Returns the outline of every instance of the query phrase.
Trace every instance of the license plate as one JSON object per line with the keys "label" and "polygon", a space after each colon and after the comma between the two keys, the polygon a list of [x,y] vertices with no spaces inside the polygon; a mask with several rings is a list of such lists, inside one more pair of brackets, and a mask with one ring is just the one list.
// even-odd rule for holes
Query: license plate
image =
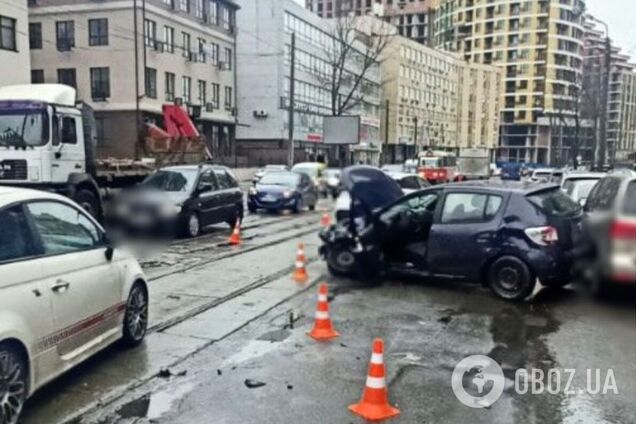
{"label": "license plate", "polygon": [[272,195],[265,195],[262,199],[263,201],[270,202],[274,201],[277,199]]}

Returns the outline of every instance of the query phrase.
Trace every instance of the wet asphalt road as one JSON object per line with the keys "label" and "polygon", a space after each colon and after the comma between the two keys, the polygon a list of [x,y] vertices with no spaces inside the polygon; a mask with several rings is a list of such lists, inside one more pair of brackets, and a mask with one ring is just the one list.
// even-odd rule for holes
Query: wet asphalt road
{"label": "wet asphalt road", "polygon": [[[318,215],[307,213],[300,217],[256,216],[246,220],[247,234],[260,234],[243,245],[244,253],[221,247],[228,230],[211,231],[205,239],[177,244],[153,253],[146,259],[151,285],[153,331],[140,349],[125,352],[113,347],[41,391],[29,404],[24,423],[306,423],[363,423],[349,412],[346,406],[359,400],[364,383],[372,339],[379,336],[385,340],[390,400],[403,412],[395,423],[632,423],[636,414],[636,320],[633,290],[616,292],[612,298],[601,302],[593,300],[574,287],[561,290],[539,289],[529,301],[518,305],[498,300],[481,286],[440,281],[386,281],[376,285],[328,277],[324,263],[315,260],[309,268],[312,283],[300,287],[288,277],[298,239],[305,241],[311,260],[316,259]],[[471,409],[458,402],[451,389],[451,374],[458,361],[471,354],[489,355],[501,364],[507,379],[504,394],[490,409]],[[574,393],[521,395],[514,392],[514,371],[518,369],[575,369]],[[307,337],[315,308],[316,281],[326,280],[332,289],[331,316],[341,337],[329,343],[318,343]],[[619,394],[585,394],[587,369],[601,368],[603,376],[613,369]],[[247,388],[245,379],[267,383],[259,388]],[[299,228],[289,230],[294,221]]]}

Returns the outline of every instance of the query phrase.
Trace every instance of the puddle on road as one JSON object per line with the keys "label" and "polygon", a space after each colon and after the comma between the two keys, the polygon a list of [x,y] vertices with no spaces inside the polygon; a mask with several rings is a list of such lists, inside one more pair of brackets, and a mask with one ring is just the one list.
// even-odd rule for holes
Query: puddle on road
{"label": "puddle on road", "polygon": [[257,340],[264,341],[268,341],[273,343],[276,342],[281,342],[286,339],[291,335],[291,332],[287,330],[276,330],[264,334],[260,336]]}
{"label": "puddle on road", "polygon": [[175,386],[171,386],[155,393],[148,394],[125,404],[119,408],[116,412],[121,418],[146,418],[150,420],[156,420],[171,410],[176,402],[192,391],[194,387],[194,383],[187,383]]}

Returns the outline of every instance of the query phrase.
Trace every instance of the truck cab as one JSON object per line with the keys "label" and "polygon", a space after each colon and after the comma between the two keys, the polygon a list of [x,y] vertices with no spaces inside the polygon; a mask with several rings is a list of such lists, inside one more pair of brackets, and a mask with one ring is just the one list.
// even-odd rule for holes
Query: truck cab
{"label": "truck cab", "polygon": [[60,193],[73,199],[94,216],[101,217],[102,205],[98,187],[93,177],[94,171],[94,144],[92,111],[86,106],[79,108],[76,104],[76,93],[74,88],[57,84],[37,84],[0,87],[0,184],[33,188]]}

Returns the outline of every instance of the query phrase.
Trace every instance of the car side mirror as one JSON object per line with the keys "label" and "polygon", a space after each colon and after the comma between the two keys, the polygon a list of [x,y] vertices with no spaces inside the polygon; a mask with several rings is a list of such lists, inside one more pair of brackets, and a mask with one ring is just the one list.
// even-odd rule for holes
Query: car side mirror
{"label": "car side mirror", "polygon": [[104,244],[105,248],[105,256],[108,262],[112,261],[114,254],[114,243],[109,236],[105,233],[104,233],[102,237],[102,243]]}

